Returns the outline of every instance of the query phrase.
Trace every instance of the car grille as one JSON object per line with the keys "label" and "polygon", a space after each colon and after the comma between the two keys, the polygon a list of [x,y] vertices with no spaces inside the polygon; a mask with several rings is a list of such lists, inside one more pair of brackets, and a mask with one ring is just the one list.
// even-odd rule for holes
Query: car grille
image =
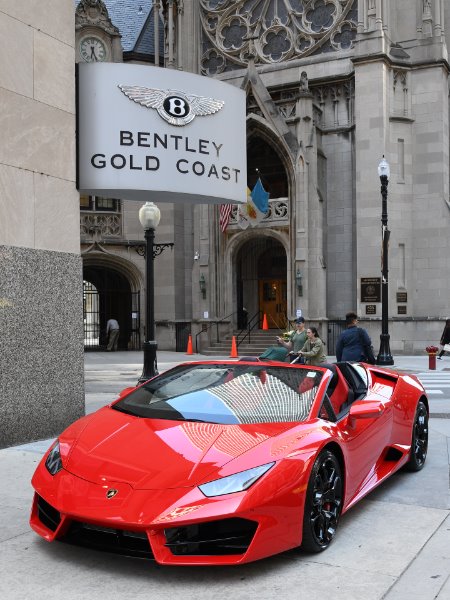
{"label": "car grille", "polygon": [[37,494],[37,505],[38,517],[41,522],[49,529],[54,532],[58,527],[61,521],[61,517],[59,512],[41,497]]}
{"label": "car grille", "polygon": [[64,537],[63,541],[77,545],[124,555],[150,559],[154,559],[146,532],[137,532],[105,527],[95,525],[76,521],[72,521],[68,531]]}
{"label": "car grille", "polygon": [[180,527],[165,529],[166,545],[174,555],[224,555],[245,554],[252,540],[258,526],[256,522],[239,518],[231,518]]}

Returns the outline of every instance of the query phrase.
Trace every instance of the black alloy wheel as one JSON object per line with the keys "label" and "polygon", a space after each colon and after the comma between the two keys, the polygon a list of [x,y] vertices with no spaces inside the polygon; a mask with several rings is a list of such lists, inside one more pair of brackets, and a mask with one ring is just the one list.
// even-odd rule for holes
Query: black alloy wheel
{"label": "black alloy wheel", "polygon": [[427,454],[428,444],[428,413],[424,402],[419,401],[416,410],[412,434],[412,439],[410,455],[408,463],[406,465],[406,469],[413,472],[421,470],[424,466]]}
{"label": "black alloy wheel", "polygon": [[303,525],[303,534],[302,549],[311,552],[321,552],[327,548],[335,536],[342,508],[343,494],[343,485],[340,465],[335,455],[330,450],[323,450],[318,456],[312,469],[306,495]]}

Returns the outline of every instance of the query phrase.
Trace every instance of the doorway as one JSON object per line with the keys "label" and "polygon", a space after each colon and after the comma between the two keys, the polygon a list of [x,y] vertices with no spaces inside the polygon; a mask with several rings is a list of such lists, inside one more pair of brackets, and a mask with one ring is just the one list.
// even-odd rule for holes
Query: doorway
{"label": "doorway", "polygon": [[285,249],[279,241],[269,236],[258,235],[244,243],[238,253],[236,263],[236,289],[237,295],[236,299],[238,316],[243,312],[253,323],[255,318],[259,316],[259,325],[262,329],[264,313],[266,314],[269,329],[284,329],[287,323],[287,258]]}
{"label": "doorway", "polygon": [[259,288],[260,310],[262,314],[266,316],[269,329],[275,328],[280,330],[285,328],[287,323],[287,284],[286,280],[278,279],[259,280]]}
{"label": "doorway", "polygon": [[120,323],[120,334],[118,346],[120,350],[137,350],[141,348],[140,337],[140,293],[131,291],[130,283],[124,275],[112,268],[101,266],[90,265],[83,268],[83,300],[84,340],[85,350],[105,350],[107,343],[106,326],[108,319],[114,318]]}

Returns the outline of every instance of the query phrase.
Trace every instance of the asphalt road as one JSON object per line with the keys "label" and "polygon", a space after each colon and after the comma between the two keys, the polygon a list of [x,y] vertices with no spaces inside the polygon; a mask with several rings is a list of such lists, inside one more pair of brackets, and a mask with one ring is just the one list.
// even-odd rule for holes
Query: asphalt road
{"label": "asphalt road", "polygon": [[[450,395],[446,375],[447,364],[440,365],[440,374],[426,371],[426,362],[404,357],[399,367],[420,373],[430,390],[440,390],[442,394],[430,393],[431,412],[442,416],[430,419],[430,442],[426,468],[415,474],[400,472],[353,508],[342,518],[336,539],[327,551],[318,555],[308,555],[295,550],[255,563],[238,567],[204,568],[160,567],[155,563],[82,549],[60,543],[48,544],[29,529],[28,520],[32,493],[30,478],[50,440],[0,450],[0,480],[2,484],[0,499],[0,598],[24,600],[76,599],[103,600],[107,598],[173,600],[174,596],[183,600],[222,599],[244,600],[251,599],[315,600],[330,597],[334,600],[450,600],[450,491],[449,487],[450,459]],[[111,401],[123,387],[134,384],[141,369],[140,356],[136,353],[99,353],[86,356],[86,403],[88,412]],[[171,353],[159,353],[160,371],[183,360],[197,358]]]}

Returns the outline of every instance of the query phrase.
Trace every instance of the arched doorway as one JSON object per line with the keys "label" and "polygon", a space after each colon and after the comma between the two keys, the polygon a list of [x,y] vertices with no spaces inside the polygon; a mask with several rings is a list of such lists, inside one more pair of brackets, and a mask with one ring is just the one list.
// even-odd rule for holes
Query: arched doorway
{"label": "arched doorway", "polygon": [[96,350],[103,349],[107,346],[106,325],[109,318],[114,318],[118,321],[120,326],[119,349],[123,350],[132,349],[140,349],[140,292],[132,292],[130,283],[124,274],[111,267],[90,264],[83,267],[83,297],[85,350]]}
{"label": "arched doorway", "polygon": [[251,320],[259,313],[261,326],[264,313],[267,318],[268,328],[273,329],[284,329],[287,323],[287,258],[285,249],[279,241],[269,236],[258,236],[245,242],[238,252],[236,260],[236,273],[237,307],[240,318],[238,326],[243,326],[243,316],[246,312]]}

